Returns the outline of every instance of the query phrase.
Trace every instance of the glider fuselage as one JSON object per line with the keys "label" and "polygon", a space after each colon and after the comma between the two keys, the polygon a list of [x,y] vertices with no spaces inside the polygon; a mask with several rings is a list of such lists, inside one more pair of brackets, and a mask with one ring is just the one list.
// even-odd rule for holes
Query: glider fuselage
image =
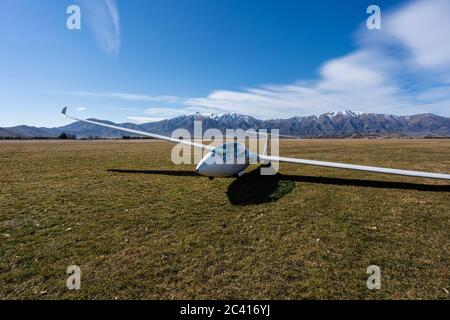
{"label": "glider fuselage", "polygon": [[255,155],[245,148],[245,146],[236,142],[229,142],[217,147],[207,154],[198,164],[195,170],[200,175],[211,177],[228,177],[238,175],[246,169],[250,164],[250,158]]}

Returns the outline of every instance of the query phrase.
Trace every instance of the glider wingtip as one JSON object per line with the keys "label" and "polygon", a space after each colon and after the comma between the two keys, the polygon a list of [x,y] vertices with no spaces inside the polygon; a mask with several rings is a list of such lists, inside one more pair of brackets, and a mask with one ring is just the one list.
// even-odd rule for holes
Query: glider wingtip
{"label": "glider wingtip", "polygon": [[65,116],[67,111],[67,106],[66,106],[62,109],[61,113],[64,117]]}

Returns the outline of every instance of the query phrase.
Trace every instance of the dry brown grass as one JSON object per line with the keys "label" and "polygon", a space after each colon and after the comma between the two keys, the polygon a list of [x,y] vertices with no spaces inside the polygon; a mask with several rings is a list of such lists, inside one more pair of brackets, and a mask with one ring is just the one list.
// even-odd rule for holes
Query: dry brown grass
{"label": "dry brown grass", "polygon": [[[253,191],[272,181],[250,176],[245,180],[230,178],[213,180],[190,174],[193,166],[175,166],[170,161],[171,144],[153,141],[71,141],[65,142],[0,142],[0,149],[0,299],[40,298],[75,299],[153,299],[214,298],[295,299],[299,298],[376,299],[448,299],[449,281],[450,188],[448,182],[373,174],[286,164],[281,165],[282,180],[296,182],[295,190],[275,202],[268,202]],[[450,140],[300,140],[282,142],[282,154],[288,156],[450,173]],[[65,286],[67,265],[80,265],[82,272],[82,286],[80,291],[69,291]],[[382,273],[382,290],[371,291],[366,288],[366,268],[372,264],[380,265]],[[113,172],[108,169],[132,170],[136,171]],[[250,198],[241,196],[250,192]]]}

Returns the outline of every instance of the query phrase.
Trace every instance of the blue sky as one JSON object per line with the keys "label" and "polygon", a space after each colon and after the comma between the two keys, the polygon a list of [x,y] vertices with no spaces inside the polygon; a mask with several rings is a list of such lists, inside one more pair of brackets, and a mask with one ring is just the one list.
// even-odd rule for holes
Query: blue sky
{"label": "blue sky", "polygon": [[[68,122],[57,114],[65,104],[78,116],[106,119],[118,122],[138,122],[153,121],[193,112],[210,113],[239,112],[265,119],[317,114],[343,109],[396,114],[410,114],[430,112],[450,117],[450,0],[418,1],[373,1],[355,0],[337,1],[177,0],[124,1],[116,0],[1,0],[0,9],[0,127],[22,124],[42,126],[58,126]],[[75,3],[81,7],[81,30],[67,30],[66,25],[66,7]],[[371,3],[381,7],[382,30],[368,30],[365,23],[368,16],[366,9]]]}

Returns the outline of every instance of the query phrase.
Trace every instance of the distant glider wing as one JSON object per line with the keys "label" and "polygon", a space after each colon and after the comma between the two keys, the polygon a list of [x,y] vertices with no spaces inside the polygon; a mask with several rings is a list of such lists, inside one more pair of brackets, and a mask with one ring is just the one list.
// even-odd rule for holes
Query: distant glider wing
{"label": "distant glider wing", "polygon": [[258,158],[267,161],[292,163],[317,166],[362,171],[399,175],[416,177],[438,179],[450,180],[450,174],[446,174],[425,172],[417,171],[394,169],[387,168],[358,165],[330,162],[311,160],[282,157],[269,156],[265,155],[259,155]]}
{"label": "distant glider wing", "polygon": [[97,125],[114,129],[126,132],[144,136],[151,137],[157,139],[193,146],[199,148],[210,150],[214,150],[214,147],[207,145],[202,144],[180,139],[170,137],[156,134],[137,130],[125,128],[119,126],[107,124],[91,120],[83,119],[79,119],[71,116],[67,114],[67,107],[64,107],[61,112],[63,116],[73,120],[80,121]]}

